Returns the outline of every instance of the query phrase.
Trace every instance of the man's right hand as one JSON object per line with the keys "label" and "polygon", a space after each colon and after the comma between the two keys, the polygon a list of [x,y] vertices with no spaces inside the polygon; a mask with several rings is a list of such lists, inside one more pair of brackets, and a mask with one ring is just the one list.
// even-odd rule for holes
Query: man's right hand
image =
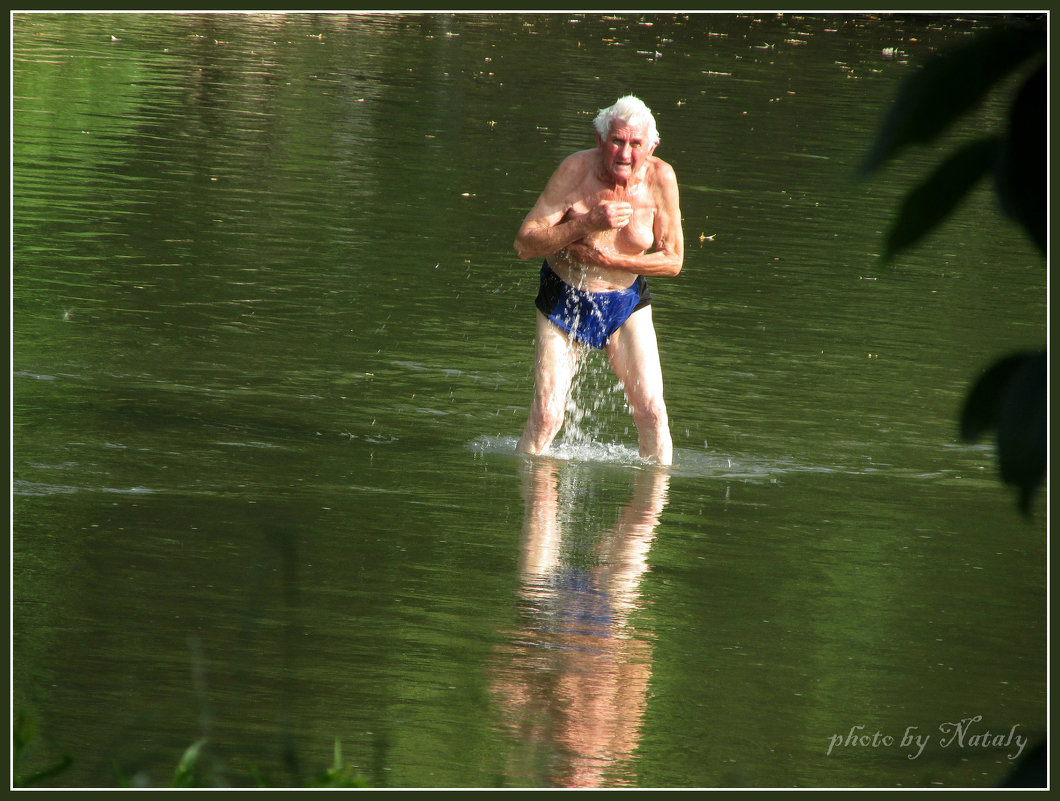
{"label": "man's right hand", "polygon": [[590,222],[599,230],[620,229],[629,224],[634,209],[629,202],[617,201],[603,201],[589,212]]}

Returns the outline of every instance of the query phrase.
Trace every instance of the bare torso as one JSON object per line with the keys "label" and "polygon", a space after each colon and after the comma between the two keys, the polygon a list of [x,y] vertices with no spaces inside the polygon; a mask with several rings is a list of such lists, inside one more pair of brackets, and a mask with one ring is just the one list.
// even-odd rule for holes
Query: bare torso
{"label": "bare torso", "polygon": [[[622,228],[599,231],[585,238],[601,250],[633,255],[643,253],[653,246],[656,238],[655,225],[659,203],[654,159],[648,162],[644,179],[628,186],[616,186],[601,179],[597,165],[597,151],[591,150],[579,154],[592,162],[580,184],[568,197],[569,204],[562,221],[588,214],[593,207],[610,200],[625,201],[633,207],[633,214],[628,225]],[[548,255],[547,260],[550,266],[564,282],[585,291],[598,292],[624,289],[636,282],[636,275],[624,270],[613,270],[593,265],[584,265],[573,260],[565,249]]]}

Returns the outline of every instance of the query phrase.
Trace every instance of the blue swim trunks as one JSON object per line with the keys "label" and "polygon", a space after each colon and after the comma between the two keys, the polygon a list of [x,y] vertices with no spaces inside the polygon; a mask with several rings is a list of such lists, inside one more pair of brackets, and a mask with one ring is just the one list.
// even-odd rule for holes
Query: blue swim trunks
{"label": "blue swim trunks", "polygon": [[586,292],[567,285],[549,266],[546,260],[541,267],[541,282],[535,305],[549,319],[576,339],[595,348],[603,348],[613,333],[637,310],[651,303],[651,295],[644,277],[638,276],[636,282],[626,289],[606,292]]}

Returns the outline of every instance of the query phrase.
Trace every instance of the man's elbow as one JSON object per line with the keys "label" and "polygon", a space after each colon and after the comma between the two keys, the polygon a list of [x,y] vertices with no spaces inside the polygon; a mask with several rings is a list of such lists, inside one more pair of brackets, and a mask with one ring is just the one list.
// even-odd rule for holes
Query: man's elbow
{"label": "man's elbow", "polygon": [[513,244],[513,250],[518,259],[525,261],[533,256],[534,254],[524,241],[517,237]]}

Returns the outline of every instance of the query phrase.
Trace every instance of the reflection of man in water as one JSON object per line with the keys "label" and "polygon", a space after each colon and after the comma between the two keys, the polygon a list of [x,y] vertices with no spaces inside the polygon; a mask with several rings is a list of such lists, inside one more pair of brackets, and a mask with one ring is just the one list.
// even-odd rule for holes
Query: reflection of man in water
{"label": "reflection of man in water", "polygon": [[[638,608],[640,579],[647,568],[647,555],[666,501],[669,475],[653,468],[638,474],[630,502],[622,509],[617,523],[607,531],[572,537],[569,507],[579,486],[563,488],[575,467],[547,459],[535,459],[524,465],[525,520],[520,565],[522,592],[531,620],[512,639],[504,664],[498,668],[494,688],[506,721],[519,740],[516,751],[523,763],[508,766],[512,779],[566,786],[595,786],[606,782],[609,774],[621,773],[621,763],[633,756],[645,707],[651,668],[651,645],[629,625],[629,615]],[[596,542],[593,553],[577,554],[577,541],[588,538]]]}
{"label": "reflection of man in water", "polygon": [[566,402],[576,365],[577,348],[586,345],[604,349],[626,392],[638,431],[641,456],[667,466],[672,460],[672,446],[663,394],[662,372],[645,276],[677,276],[683,265],[683,238],[677,181],[672,167],[653,155],[659,140],[655,120],[643,102],[629,95],[599,113],[594,121],[598,147],[574,153],[561,163],[519,229],[514,246],[519,259],[544,258],[538,300],[535,388],[528,421],[517,449],[534,455],[546,451],[562,426]]}

